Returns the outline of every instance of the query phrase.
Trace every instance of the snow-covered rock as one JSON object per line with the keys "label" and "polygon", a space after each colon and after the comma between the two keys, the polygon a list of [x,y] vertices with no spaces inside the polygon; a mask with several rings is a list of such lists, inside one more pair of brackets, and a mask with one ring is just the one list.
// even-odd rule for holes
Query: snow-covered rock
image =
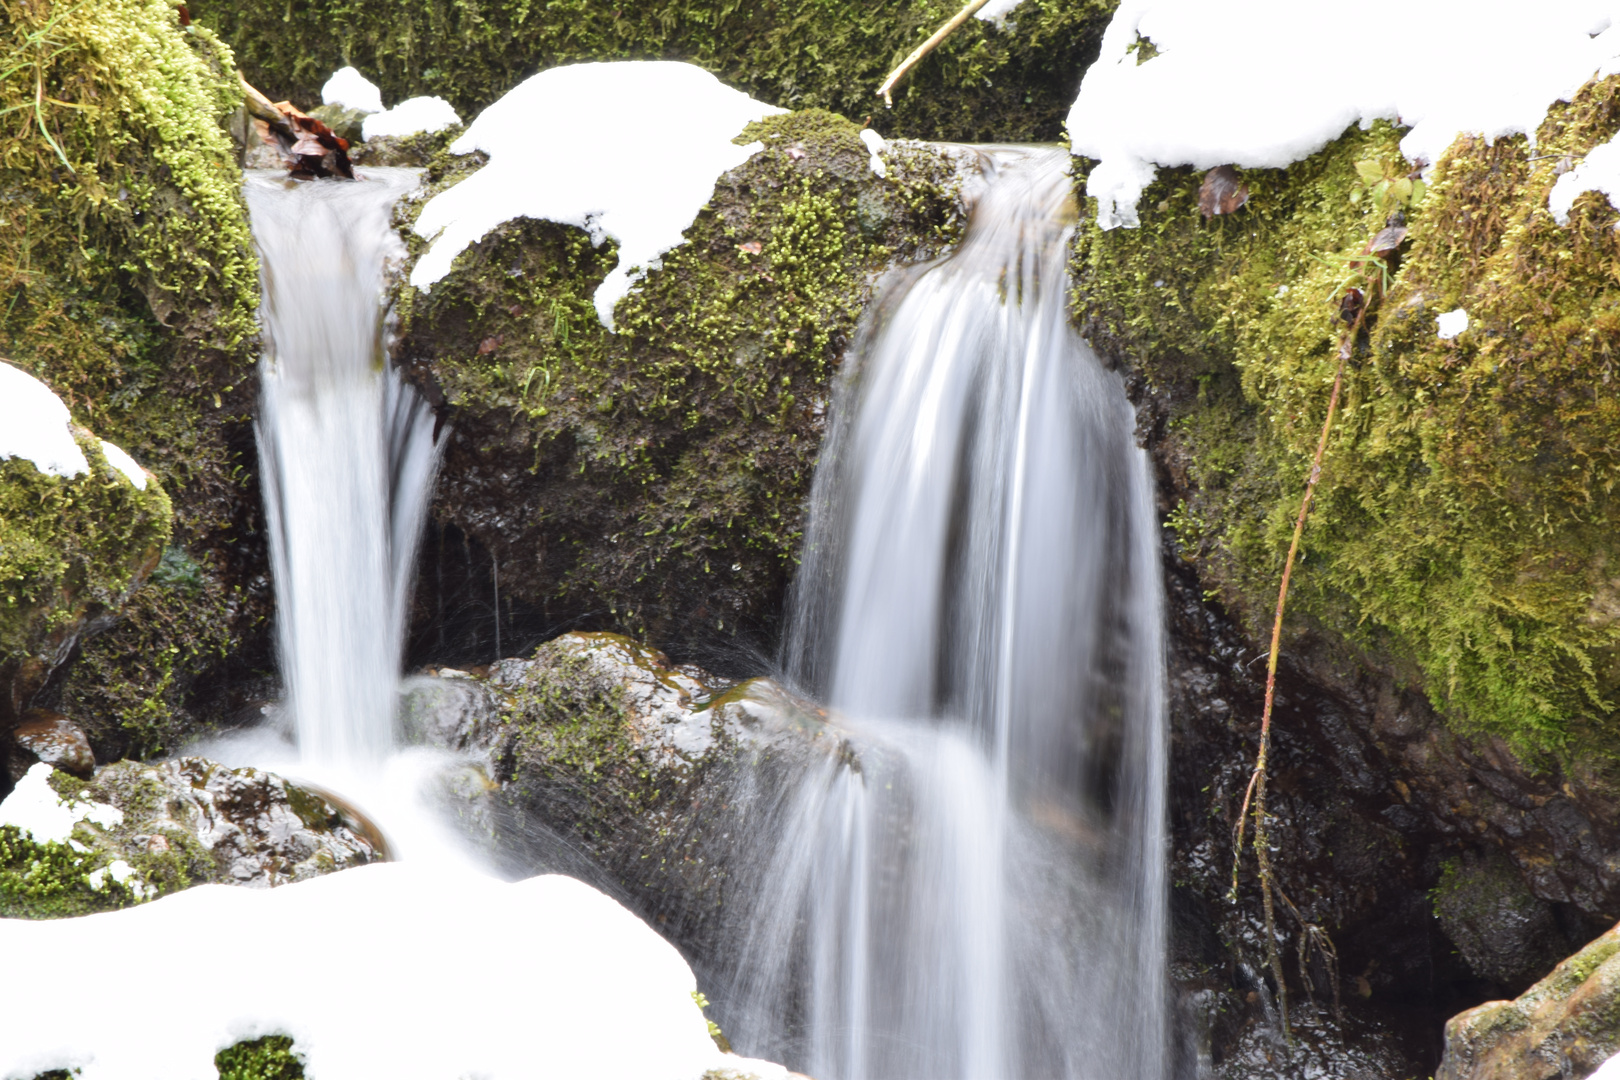
{"label": "snow-covered rock", "polygon": [[580,64],[549,69],[529,78],[481,113],[450,147],[456,153],[484,152],[490,159],[478,172],[431,199],[416,222],[415,232],[433,242],[411,271],[410,284],[426,290],[448,273],[455,256],[500,224],[521,217],[549,220],[584,228],[598,245],[611,238],[619,244],[619,261],[594,294],[600,321],[611,330],[614,306],[641,273],[656,267],[660,256],[683,242],[682,234],[711,197],[716,179],[763,148],[758,142],[740,146],[732,141],[748,123],[782,111],[728,87],[700,68],[679,62],[653,61]]}
{"label": "snow-covered rock", "polygon": [[238,1041],[273,1034],[289,1034],[309,1076],[321,1080],[584,1077],[600,1080],[698,1080],[712,1071],[783,1080],[782,1067],[721,1053],[695,1000],[694,975],[678,951],[617,902],[578,881],[553,874],[511,884],[469,873],[445,873],[429,863],[373,865],[269,891],[203,886],[130,909],[71,920],[0,920],[0,950],[10,971],[28,972],[26,993],[11,994],[0,1016],[0,1075],[25,1077],[53,1069],[76,1069],[82,1080],[215,1080],[214,1053]]}
{"label": "snow-covered rock", "polygon": [[406,99],[388,110],[366,116],[362,124],[362,137],[367,140],[384,137],[400,137],[422,133],[436,132],[461,124],[461,118],[447,101],[437,96],[426,96]]}
{"label": "snow-covered rock", "polygon": [[[1620,6],[1612,0],[1553,0],[1530,7],[1498,0],[1463,6],[1443,0],[1414,0],[1402,6],[1399,22],[1351,18],[1338,6],[1294,0],[1239,0],[1221,5],[1196,0],[1123,0],[1104,36],[1099,59],[1086,73],[1067,125],[1074,153],[1099,160],[1088,176],[1087,192],[1098,199],[1100,227],[1137,226],[1137,201],[1160,165],[1284,167],[1321,149],[1352,124],[1386,119],[1410,127],[1400,146],[1413,163],[1432,164],[1460,134],[1475,133],[1490,139],[1518,133],[1533,135],[1552,104],[1569,99],[1590,79],[1620,70]],[[1158,52],[1139,62],[1144,41]]]}

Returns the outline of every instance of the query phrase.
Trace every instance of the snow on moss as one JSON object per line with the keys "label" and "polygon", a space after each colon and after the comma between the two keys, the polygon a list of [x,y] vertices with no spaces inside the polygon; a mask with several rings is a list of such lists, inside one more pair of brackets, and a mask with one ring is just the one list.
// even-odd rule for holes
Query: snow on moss
{"label": "snow on moss", "polygon": [[123,821],[123,813],[111,805],[89,801],[81,801],[61,796],[48,782],[54,767],[41,761],[30,767],[8,797],[0,805],[0,825],[12,825],[28,833],[38,843],[65,843],[70,839],[74,828],[80,821],[87,821],[105,828],[115,827]]}
{"label": "snow on moss", "polygon": [[147,484],[147,473],[129,454],[116,445],[106,440],[100,440],[100,446],[108,462],[121,473],[139,490],[145,491]]}
{"label": "snow on moss", "polygon": [[367,116],[362,123],[362,137],[368,140],[380,137],[402,137],[415,134],[436,132],[461,124],[461,119],[452,106],[441,97],[428,96],[411,98],[399,103],[391,109]]}
{"label": "snow on moss", "polygon": [[14,457],[29,460],[41,472],[64,477],[83,475],[88,471],[88,462],[73,436],[68,408],[46,385],[27,373],[4,362],[0,362],[0,459]]}
{"label": "snow on moss", "polygon": [[1087,72],[1067,121],[1073,152],[1099,161],[1088,177],[1087,193],[1097,199],[1100,227],[1138,226],[1137,202],[1161,165],[1285,167],[1322,149],[1352,124],[1385,119],[1408,127],[1400,149],[1410,162],[1432,165],[1459,134],[1477,133],[1489,140],[1521,132],[1531,138],[1553,103],[1569,99],[1590,79],[1620,70],[1620,37],[1615,0],[1554,0],[1531,7],[1499,0],[1462,7],[1445,0],[1410,0],[1394,20],[1351,17],[1341,6],[1284,0],[1243,0],[1213,5],[1204,0],[1124,0],[1106,31],[1098,60]]}
{"label": "snow on moss", "polygon": [[732,141],[746,124],[783,111],[728,87],[703,69],[685,63],[660,61],[583,64],[553,68],[527,79],[479,115],[450,149],[458,155],[481,151],[489,156],[488,165],[427,203],[414,228],[419,235],[434,242],[413,268],[410,283],[425,290],[447,274],[455,257],[498,225],[522,217],[555,221],[585,229],[597,246],[610,237],[619,244],[619,259],[593,297],[601,323],[612,330],[614,306],[641,274],[658,266],[660,257],[683,242],[683,234],[712,195],[716,179],[763,148],[760,142],[739,146]]}
{"label": "snow on moss", "polygon": [[[512,883],[417,863],[373,864],[267,891],[206,884],[125,910],[69,920],[0,920],[0,948],[11,970],[28,972],[28,991],[0,1010],[0,1076],[30,1076],[53,1069],[77,1069],[81,1080],[216,1080],[215,1053],[240,1041],[275,1034],[290,1036],[309,1076],[330,1080],[442,1080],[446,1078],[589,1077],[593,1080],[697,1080],[708,1072],[786,1080],[782,1067],[721,1053],[694,998],[696,979],[678,951],[620,904],[579,881],[553,874]],[[224,988],[196,965],[154,959],[153,943],[195,952],[221,946],[242,961]],[[86,979],[94,971],[138,973],[138,994],[126,979]]]}
{"label": "snow on moss", "polygon": [[380,89],[352,66],[347,66],[334,73],[322,87],[321,91],[323,104],[333,105],[368,113],[381,113],[384,109]]}

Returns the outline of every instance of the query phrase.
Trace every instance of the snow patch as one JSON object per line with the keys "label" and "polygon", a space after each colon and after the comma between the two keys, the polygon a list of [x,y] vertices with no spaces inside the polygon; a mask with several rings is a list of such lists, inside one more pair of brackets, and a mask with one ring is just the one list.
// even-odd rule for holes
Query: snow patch
{"label": "snow patch", "polygon": [[1593,148],[1578,165],[1558,178],[1548,196],[1548,208],[1559,225],[1567,225],[1573,204],[1577,196],[1587,191],[1598,191],[1607,196],[1612,206],[1620,209],[1620,156],[1620,134],[1609,141]]}
{"label": "snow patch", "polygon": [[[553,874],[513,883],[411,863],[374,864],[266,891],[207,884],[120,911],[66,920],[0,920],[0,950],[11,970],[29,972],[28,990],[0,1010],[0,1076],[28,1076],[54,1068],[80,1067],[82,1080],[215,1080],[214,1053],[238,1041],[279,1033],[291,1036],[310,1076],[327,1080],[584,1077],[600,1080],[697,1080],[710,1070],[768,1080],[786,1080],[782,1067],[720,1053],[694,1000],[695,978],[680,953],[620,904],[579,881]],[[238,962],[224,994],[206,953],[223,942]],[[122,979],[85,979],[86,971],[123,972]]]}
{"label": "snow patch", "polygon": [[[1322,149],[1352,124],[1386,119],[1410,127],[1400,146],[1409,161],[1431,165],[1461,133],[1478,133],[1489,139],[1535,131],[1553,102],[1570,99],[1587,80],[1620,71],[1620,4],[1613,0],[1551,0],[1533,7],[1497,0],[1462,6],[1451,0],[1409,0],[1397,21],[1348,17],[1342,6],[1286,0],[1239,0],[1217,5],[1204,0],[1123,0],[1105,33],[1099,59],[1086,73],[1067,121],[1072,150],[1099,161],[1088,177],[1087,193],[1098,199],[1101,228],[1138,225],[1137,202],[1159,166],[1282,168]],[[1152,42],[1159,54],[1138,65],[1138,38]]]}
{"label": "snow patch", "polygon": [[147,485],[147,473],[129,454],[114,444],[106,440],[100,440],[100,447],[109,464],[120,472],[139,490],[145,490]]}
{"label": "snow patch", "polygon": [[731,141],[746,124],[783,111],[726,86],[705,70],[678,61],[590,63],[553,68],[525,80],[478,116],[451,148],[454,153],[484,152],[491,160],[479,171],[428,202],[415,226],[417,234],[434,242],[413,268],[410,283],[425,290],[447,274],[456,255],[500,224],[523,217],[555,221],[585,229],[598,246],[610,237],[619,243],[619,261],[594,294],[601,324],[612,330],[614,305],[641,275],[659,265],[660,256],[683,242],[683,234],[710,198],[717,178],[764,148],[758,141],[741,147]]}
{"label": "snow patch", "polygon": [[428,96],[411,98],[401,102],[392,109],[367,116],[362,124],[362,137],[367,140],[378,137],[398,137],[422,133],[432,133],[460,124],[461,119],[452,106],[440,97]]}
{"label": "snow patch", "polygon": [[879,133],[869,128],[865,128],[860,131],[860,138],[869,150],[869,164],[873,173],[881,178],[886,178],[886,166],[879,155],[887,150],[887,143]]}
{"label": "snow patch", "polygon": [[0,460],[13,457],[29,460],[40,472],[66,477],[88,473],[88,461],[72,435],[68,408],[46,385],[27,373],[0,360]]}
{"label": "snow patch", "polygon": [[1588,1080],[1620,1080],[1620,1053],[1605,1060],[1595,1073]]}
{"label": "snow patch", "polygon": [[367,79],[355,67],[347,66],[336,71],[323,86],[321,91],[323,104],[343,107],[369,113],[381,113],[384,108],[379,88]]}
{"label": "snow patch", "polygon": [[1443,340],[1451,340],[1468,330],[1470,322],[1468,313],[1465,309],[1460,308],[1437,315],[1438,337]]}
{"label": "snow patch", "polygon": [[977,18],[998,24],[998,26],[1006,21],[1006,18],[1023,0],[988,0],[988,2],[975,13]]}
{"label": "snow patch", "polygon": [[87,821],[105,828],[111,828],[123,823],[123,812],[108,804],[63,799],[48,782],[54,768],[49,763],[39,762],[31,766],[0,806],[0,825],[12,825],[29,834],[38,843],[62,843],[68,841],[75,825],[81,821]]}

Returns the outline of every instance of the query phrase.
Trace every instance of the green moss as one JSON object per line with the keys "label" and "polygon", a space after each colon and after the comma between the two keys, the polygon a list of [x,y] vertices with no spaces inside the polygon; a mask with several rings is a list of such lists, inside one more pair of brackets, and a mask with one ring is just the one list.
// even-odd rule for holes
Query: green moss
{"label": "green moss", "polygon": [[137,902],[136,896],[126,885],[105,877],[99,889],[91,883],[90,874],[108,863],[108,857],[96,852],[80,852],[65,843],[39,843],[14,826],[0,824],[0,918],[62,918],[121,908]]}
{"label": "green moss", "polygon": [[554,643],[537,648],[534,657],[542,662],[528,668],[524,680],[514,691],[504,713],[515,729],[514,754],[527,765],[525,776],[594,784],[604,780],[623,760],[630,741],[621,684],[599,673],[586,657],[568,651]]}
{"label": "green moss", "polygon": [[220,1080],[301,1080],[305,1076],[302,1057],[294,1051],[293,1039],[282,1035],[272,1035],[253,1040],[240,1042],[218,1052],[214,1058]]}
{"label": "green moss", "polygon": [[190,674],[222,660],[239,640],[236,615],[245,605],[241,587],[226,587],[219,573],[173,546],[167,548],[152,575],[121,606],[119,620],[113,628],[88,640],[62,688],[60,709],[80,720],[101,757],[148,757],[176,747],[184,738],[197,734],[200,722],[189,714],[185,700]]}
{"label": "green moss", "polygon": [[95,440],[80,437],[79,444],[91,466],[87,475],[63,478],[38,472],[30,461],[15,458],[0,461],[0,659],[27,657],[44,643],[61,641],[92,606],[116,607],[140,574],[155,562],[171,528],[170,500],[159,484],[150,482],[142,492],[108,464]]}
{"label": "green moss", "polygon": [[[1462,140],[1436,165],[1428,192],[1408,213],[1409,236],[1392,286],[1356,350],[1290,597],[1290,634],[1325,632],[1421,682],[1433,702],[1464,729],[1499,734],[1528,757],[1606,746],[1619,681],[1620,590],[1612,489],[1620,466],[1620,406],[1609,389],[1620,309],[1615,213],[1597,196],[1583,197],[1568,228],[1554,224],[1544,206],[1558,152],[1581,153],[1620,127],[1620,81],[1609,79],[1555,110],[1540,131],[1537,163],[1522,139]],[[1386,221],[1374,189],[1405,176],[1396,130],[1379,123],[1369,132],[1349,131],[1325,151],[1284,171],[1250,170],[1248,207],[1205,223],[1195,209],[1200,175],[1165,169],[1143,198],[1141,230],[1080,230],[1074,259],[1077,312],[1091,338],[1141,372],[1168,408],[1164,455],[1183,494],[1175,529],[1183,554],[1256,635],[1268,624],[1284,554],[1327,402],[1341,326],[1333,302],[1345,268],[1320,259],[1356,253]],[[1435,316],[1458,306],[1468,309],[1474,329],[1453,342],[1437,338]]]}
{"label": "green moss", "polygon": [[[616,335],[598,323],[591,297],[617,254],[611,243],[595,249],[580,229],[529,220],[505,225],[459,256],[450,275],[426,294],[404,291],[399,356],[419,380],[441,388],[454,431],[439,506],[500,557],[502,588],[558,613],[659,641],[689,641],[767,622],[791,572],[831,375],[848,346],[877,276],[891,263],[941,251],[962,228],[957,176],[949,156],[936,149],[896,143],[886,157],[889,178],[874,177],[857,126],[828,112],[812,110],[773,118],[739,135],[767,148],[725,177],[678,247],[616,306]],[[441,155],[429,177],[436,191],[474,164]]]}
{"label": "green moss", "polygon": [[[0,357],[40,378],[67,402],[76,421],[125,449],[157,477],[140,514],[62,484],[51,495],[8,463],[0,479],[0,587],[10,599],[0,617],[0,679],[16,670],[21,654],[54,650],[57,641],[39,636],[65,630],[96,606],[115,607],[135,577],[130,559],[116,560],[107,549],[120,529],[154,558],[169,535],[169,498],[178,536],[214,572],[253,557],[241,535],[254,510],[243,467],[252,454],[246,404],[252,398],[258,282],[233,146],[222,125],[240,105],[233,56],[206,28],[180,28],[174,5],[157,0],[72,4],[0,0],[0,110],[8,115],[0,153]],[[130,700],[175,699],[193,675],[187,664],[213,662],[217,642],[187,643],[199,625],[156,615],[146,601],[143,630],[101,641],[94,679],[118,669],[136,685],[116,690],[110,715],[121,715]],[[262,620],[262,603],[241,605],[202,634],[239,640]],[[151,750],[166,740],[138,730],[133,744]],[[55,536],[46,517],[55,508],[67,514]],[[91,455],[97,484],[106,471],[98,451]],[[23,663],[21,694],[38,685]],[[164,670],[135,671],[149,662]]]}
{"label": "green moss", "polygon": [[387,101],[418,94],[443,95],[468,119],[530,73],[559,64],[615,59],[669,59],[693,62],[762,99],[791,109],[826,108],[854,117],[869,115],[885,133],[972,141],[1057,139],[1083,70],[1095,57],[1113,0],[1024,0],[1001,27],[975,19],[962,26],[900,85],[892,112],[883,108],[875,90],[892,68],[960,8],[956,0],[882,0],[864,5],[823,0],[675,0],[632,0],[607,6],[587,0],[501,0],[472,6],[427,0],[310,0],[271,6],[234,0],[212,0],[194,10],[236,47],[249,79],[268,93],[314,106],[322,83],[339,66],[351,62],[380,84]]}

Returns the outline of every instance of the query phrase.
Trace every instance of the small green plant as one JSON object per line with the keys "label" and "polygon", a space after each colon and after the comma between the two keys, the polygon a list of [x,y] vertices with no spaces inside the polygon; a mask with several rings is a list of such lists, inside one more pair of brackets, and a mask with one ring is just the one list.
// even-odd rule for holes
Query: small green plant
{"label": "small green plant", "polygon": [[[733,1048],[717,1024],[705,1017],[710,1036],[722,1052],[731,1053]],[[691,995],[700,1010],[706,1010],[710,1004],[705,995],[698,991],[694,990]]]}
{"label": "small green plant", "polygon": [[218,1052],[214,1058],[220,1080],[303,1080],[305,1075],[302,1057],[293,1050],[293,1039],[284,1035],[271,1035],[254,1040],[240,1042]]}

